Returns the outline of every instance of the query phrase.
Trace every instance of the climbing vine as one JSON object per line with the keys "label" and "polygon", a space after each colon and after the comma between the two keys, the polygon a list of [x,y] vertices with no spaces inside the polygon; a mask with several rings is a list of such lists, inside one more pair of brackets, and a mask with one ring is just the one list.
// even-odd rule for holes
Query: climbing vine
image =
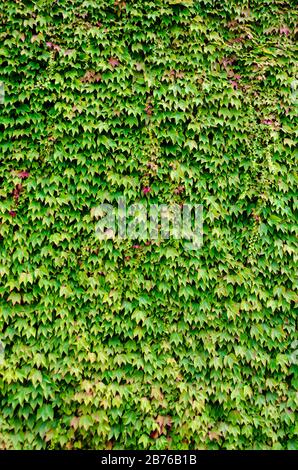
{"label": "climbing vine", "polygon": [[[1,59],[0,138],[0,449],[297,449],[297,317],[295,311],[297,246],[295,217],[297,112],[296,1],[224,0],[56,0],[6,0],[0,4],[0,55]],[[170,212],[182,204],[203,205],[203,244],[197,249],[187,250],[183,239],[122,238],[111,232],[104,240],[96,236],[102,202],[116,207],[121,196],[130,207],[134,204],[166,204]]]}

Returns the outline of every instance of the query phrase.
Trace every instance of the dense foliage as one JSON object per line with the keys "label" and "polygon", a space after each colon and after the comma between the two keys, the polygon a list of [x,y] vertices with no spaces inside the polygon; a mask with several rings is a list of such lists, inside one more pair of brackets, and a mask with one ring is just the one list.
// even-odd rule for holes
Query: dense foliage
{"label": "dense foliage", "polygon": [[[295,57],[295,1],[271,0],[34,0],[3,0],[0,5],[1,73],[5,96],[0,108],[0,242],[0,313],[2,360],[0,366],[0,447],[4,449],[78,448],[115,449],[292,449],[297,448],[298,378],[294,264],[296,252],[294,215],[297,88]],[[184,251],[182,241],[173,239],[148,243],[125,240],[100,241],[95,237],[96,207],[102,201],[112,202],[122,194],[131,202],[182,203],[187,201],[204,205],[204,242],[200,250]]]}

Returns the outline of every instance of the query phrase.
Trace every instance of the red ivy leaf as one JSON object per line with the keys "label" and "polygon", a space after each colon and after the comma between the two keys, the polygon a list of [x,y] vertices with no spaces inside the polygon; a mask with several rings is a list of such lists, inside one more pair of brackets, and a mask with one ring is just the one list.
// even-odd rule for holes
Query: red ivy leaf
{"label": "red ivy leaf", "polygon": [[113,68],[117,67],[120,63],[118,59],[113,57],[111,57],[108,62],[109,62],[109,63]]}
{"label": "red ivy leaf", "polygon": [[273,123],[274,122],[270,119],[264,119],[260,122],[263,124],[268,125],[272,125]]}
{"label": "red ivy leaf", "polygon": [[238,85],[237,81],[233,80],[230,80],[230,82],[232,85],[232,86],[235,90],[238,89]]}
{"label": "red ivy leaf", "polygon": [[19,178],[23,179],[27,179],[30,175],[31,174],[27,171],[22,171],[18,173]]}
{"label": "red ivy leaf", "polygon": [[282,35],[285,34],[283,35],[288,36],[290,33],[290,31],[288,27],[286,26],[282,26],[284,27],[281,27],[279,31],[281,36]]}
{"label": "red ivy leaf", "polygon": [[46,42],[46,44],[48,48],[53,50],[60,51],[61,47],[56,44],[53,43],[49,41],[50,42]]}

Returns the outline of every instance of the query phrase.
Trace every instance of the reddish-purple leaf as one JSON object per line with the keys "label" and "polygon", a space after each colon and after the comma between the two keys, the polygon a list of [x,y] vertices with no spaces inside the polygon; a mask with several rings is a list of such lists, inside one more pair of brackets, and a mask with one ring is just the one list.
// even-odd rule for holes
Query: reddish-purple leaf
{"label": "reddish-purple leaf", "polygon": [[147,115],[152,115],[153,111],[152,105],[151,104],[147,104],[145,108],[145,111]]}
{"label": "reddish-purple leaf", "polygon": [[263,124],[268,125],[272,125],[273,123],[274,122],[270,119],[264,119],[260,122]]}
{"label": "reddish-purple leaf", "polygon": [[237,81],[233,80],[230,80],[230,82],[232,85],[232,86],[235,90],[238,89],[238,85]]}
{"label": "reddish-purple leaf", "polygon": [[23,188],[22,184],[17,184],[14,189],[12,193],[14,200],[17,202],[21,193],[23,189]]}
{"label": "reddish-purple leaf", "polygon": [[23,179],[27,179],[30,175],[31,174],[27,171],[22,171],[18,173],[19,178]]}
{"label": "reddish-purple leaf", "polygon": [[117,58],[111,57],[108,62],[109,62],[110,65],[114,68],[118,66],[120,62],[119,61]]}
{"label": "reddish-purple leaf", "polygon": [[47,42],[46,43],[47,47],[50,49],[60,51],[61,47],[56,44],[53,43],[49,41]]}
{"label": "reddish-purple leaf", "polygon": [[288,36],[290,33],[290,31],[288,27],[286,26],[282,26],[284,27],[281,27],[279,31],[281,36],[282,35]]}

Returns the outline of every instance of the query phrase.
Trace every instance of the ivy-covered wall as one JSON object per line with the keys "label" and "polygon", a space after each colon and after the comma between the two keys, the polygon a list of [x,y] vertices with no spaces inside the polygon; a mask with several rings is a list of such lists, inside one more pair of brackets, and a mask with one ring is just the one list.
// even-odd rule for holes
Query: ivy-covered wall
{"label": "ivy-covered wall", "polygon": [[[295,42],[297,13],[295,0],[151,0],[2,0],[0,7],[0,79],[2,83],[0,113],[0,363],[0,448],[5,449],[272,449],[297,449],[298,346],[296,329],[294,260],[296,255],[294,214],[295,180],[295,139],[297,131],[297,68]],[[121,195],[131,202],[204,204],[204,240],[199,250],[185,251],[182,240],[137,241],[96,239],[96,206],[103,201],[112,203]]]}

